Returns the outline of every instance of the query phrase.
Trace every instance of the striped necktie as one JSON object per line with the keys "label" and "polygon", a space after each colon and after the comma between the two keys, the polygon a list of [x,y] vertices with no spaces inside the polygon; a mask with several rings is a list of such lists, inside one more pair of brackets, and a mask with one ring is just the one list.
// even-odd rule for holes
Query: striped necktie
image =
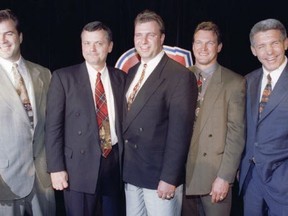
{"label": "striped necktie", "polygon": [[202,90],[203,78],[201,73],[199,73],[199,76],[197,81],[198,91],[198,95],[196,107],[195,114],[195,121],[199,114],[201,102],[201,94]]}
{"label": "striped necktie", "polygon": [[140,79],[139,80],[134,87],[131,93],[128,98],[127,102],[128,108],[129,111],[130,109],[132,104],[135,99],[136,95],[138,92],[143,81],[145,75],[145,71],[147,67],[147,64],[144,64],[143,69],[141,73]]}
{"label": "striped necktie", "polygon": [[272,91],[272,80],[270,74],[268,74],[267,77],[267,83],[265,87],[262,95],[261,100],[259,104],[259,118],[261,114],[261,113],[263,110],[269,99],[269,97]]}
{"label": "striped necktie", "polygon": [[17,92],[21,100],[28,117],[30,122],[31,127],[34,128],[34,122],[32,106],[31,105],[27,91],[24,80],[19,71],[17,63],[13,63],[12,70],[13,75],[15,80],[15,84],[14,85]]}

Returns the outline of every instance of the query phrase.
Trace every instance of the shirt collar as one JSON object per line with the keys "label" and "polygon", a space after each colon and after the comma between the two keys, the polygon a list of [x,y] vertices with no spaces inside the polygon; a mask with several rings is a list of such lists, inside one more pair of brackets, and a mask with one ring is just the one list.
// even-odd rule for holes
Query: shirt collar
{"label": "shirt collar", "polygon": [[10,61],[0,57],[0,66],[1,64],[3,68],[7,71],[11,71],[13,64],[13,63],[17,63],[18,65],[22,65],[23,63],[23,59],[21,55],[20,57],[17,61],[13,62]]}
{"label": "shirt collar", "polygon": [[284,69],[287,63],[287,58],[285,55],[285,59],[284,61],[278,68],[274,70],[269,72],[270,71],[268,71],[263,67],[262,66],[263,70],[263,74],[266,78],[269,73],[272,79],[273,80],[277,79],[278,81],[278,79],[282,73],[282,72]]}

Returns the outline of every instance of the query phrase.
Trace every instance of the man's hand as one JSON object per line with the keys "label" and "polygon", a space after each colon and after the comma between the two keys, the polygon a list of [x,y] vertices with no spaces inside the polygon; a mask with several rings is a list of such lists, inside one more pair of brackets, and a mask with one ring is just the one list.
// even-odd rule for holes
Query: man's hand
{"label": "man's hand", "polygon": [[158,185],[157,191],[158,195],[159,198],[166,199],[172,199],[174,197],[176,188],[175,186],[167,183],[161,180],[160,181]]}
{"label": "man's hand", "polygon": [[211,197],[211,201],[212,203],[216,203],[225,199],[228,193],[230,187],[228,182],[221,178],[217,177],[213,183],[212,185],[212,189],[210,193]]}
{"label": "man's hand", "polygon": [[55,172],[50,174],[52,183],[52,187],[57,190],[63,190],[68,187],[68,175],[66,171],[62,171],[58,172]]}

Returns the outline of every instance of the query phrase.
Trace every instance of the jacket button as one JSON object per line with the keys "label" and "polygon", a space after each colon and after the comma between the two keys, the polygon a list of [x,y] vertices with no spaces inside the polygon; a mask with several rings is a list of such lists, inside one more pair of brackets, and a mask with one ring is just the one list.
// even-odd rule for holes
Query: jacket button
{"label": "jacket button", "polygon": [[78,131],[78,135],[82,135],[82,131]]}
{"label": "jacket button", "polygon": [[139,128],[139,131],[142,132],[143,130],[143,128]]}
{"label": "jacket button", "polygon": [[204,158],[207,154],[208,153],[203,153]]}
{"label": "jacket button", "polygon": [[85,154],[85,150],[80,150],[81,155],[82,154]]}
{"label": "jacket button", "polygon": [[128,142],[128,140],[123,141],[125,142],[126,145]]}
{"label": "jacket button", "polygon": [[211,135],[210,133],[208,137],[212,137],[212,133]]}
{"label": "jacket button", "polygon": [[80,115],[79,111],[78,113],[77,111],[75,114],[76,117],[79,117]]}
{"label": "jacket button", "polygon": [[136,150],[138,148],[137,144],[135,144],[134,147]]}

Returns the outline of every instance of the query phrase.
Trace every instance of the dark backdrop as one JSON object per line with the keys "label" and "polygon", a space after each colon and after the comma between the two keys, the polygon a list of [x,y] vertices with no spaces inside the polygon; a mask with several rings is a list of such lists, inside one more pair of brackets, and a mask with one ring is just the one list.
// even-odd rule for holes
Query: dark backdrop
{"label": "dark backdrop", "polygon": [[[218,24],[221,29],[223,37],[223,49],[219,57],[219,62],[225,66],[234,70],[243,75],[260,66],[257,60],[251,53],[248,34],[251,28],[255,23],[263,19],[270,18],[277,18],[288,28],[288,11],[285,5],[286,0],[157,0],[44,0],[0,0],[0,9],[10,8],[17,13],[23,26],[24,40],[22,46],[22,53],[25,58],[43,65],[51,69],[52,71],[58,68],[79,63],[83,61],[81,52],[80,39],[80,33],[83,26],[90,21],[99,20],[111,27],[114,35],[114,48],[108,59],[108,64],[114,65],[121,54],[125,51],[133,46],[133,21],[136,15],[141,11],[145,9],[150,9],[155,11],[161,15],[166,25],[166,35],[165,44],[172,46],[177,46],[191,50],[191,40],[194,29],[199,22],[211,20]],[[235,184],[232,211],[231,215],[242,215],[242,208],[241,200],[236,196],[237,192],[237,184]],[[61,193],[57,191],[57,207],[58,215],[63,215],[63,203]]]}
{"label": "dark backdrop", "polygon": [[277,18],[288,28],[288,11],[284,0],[187,0],[69,0],[0,0],[0,9],[10,8],[16,12],[20,18],[23,26],[24,40],[22,47],[22,53],[25,58],[43,65],[53,70],[62,67],[78,63],[82,61],[80,41],[80,33],[83,26],[90,21],[99,20],[110,26],[114,35],[114,47],[113,51],[108,58],[108,63],[113,66],[121,54],[125,51],[133,46],[133,21],[136,15],[144,9],[152,9],[161,15],[166,25],[166,35],[165,44],[173,46],[177,46],[191,50],[191,39],[194,29],[199,22],[211,20],[218,24],[222,31],[224,47],[219,57],[219,62],[225,66],[230,68],[243,75],[260,66],[256,58],[251,54],[248,35],[251,28],[254,24],[262,19],[271,18]]}

